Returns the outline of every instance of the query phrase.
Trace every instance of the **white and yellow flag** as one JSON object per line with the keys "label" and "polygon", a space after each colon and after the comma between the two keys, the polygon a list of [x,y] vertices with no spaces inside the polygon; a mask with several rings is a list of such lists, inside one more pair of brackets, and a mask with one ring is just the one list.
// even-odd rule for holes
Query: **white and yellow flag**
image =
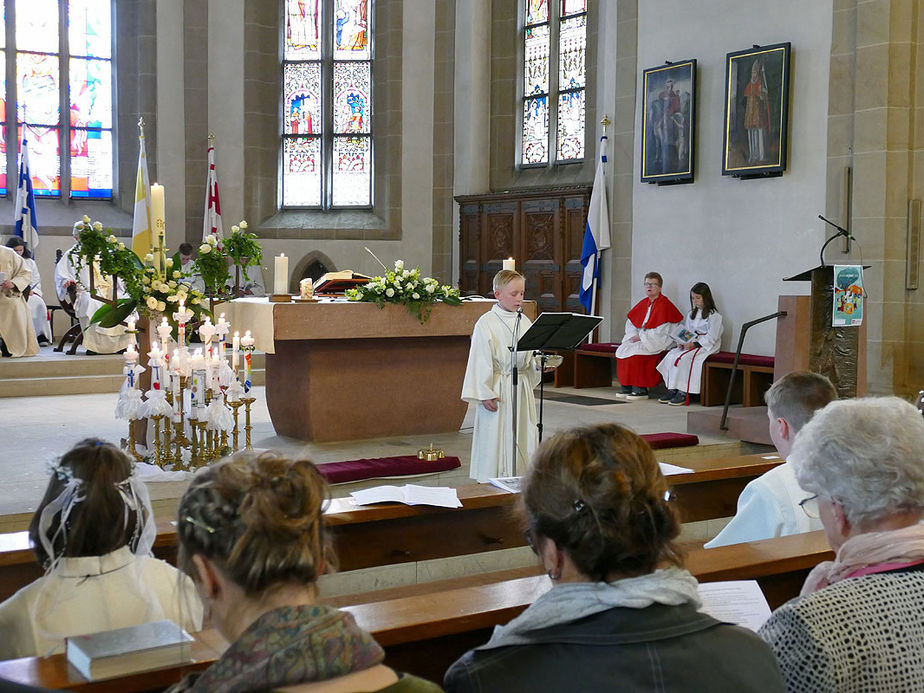
{"label": "white and yellow flag", "polygon": [[139,123],[139,155],[136,184],[132,236],[132,249],[138,257],[143,259],[151,250],[153,239],[151,221],[151,204],[149,178],[145,149],[145,139],[143,129],[143,125]]}

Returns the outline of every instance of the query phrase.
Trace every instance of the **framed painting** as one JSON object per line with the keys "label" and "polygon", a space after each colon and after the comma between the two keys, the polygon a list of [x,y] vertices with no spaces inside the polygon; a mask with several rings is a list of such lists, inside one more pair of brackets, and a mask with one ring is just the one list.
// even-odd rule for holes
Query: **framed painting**
{"label": "framed painting", "polygon": [[643,70],[643,90],[641,160],[641,182],[666,184],[673,183],[691,183],[694,178],[694,153],[696,81],[696,59],[681,61]]}
{"label": "framed painting", "polygon": [[740,177],[781,176],[787,165],[787,144],[789,125],[790,59],[791,43],[783,43],[748,49],[726,54],[726,93],[723,144],[723,174]]}

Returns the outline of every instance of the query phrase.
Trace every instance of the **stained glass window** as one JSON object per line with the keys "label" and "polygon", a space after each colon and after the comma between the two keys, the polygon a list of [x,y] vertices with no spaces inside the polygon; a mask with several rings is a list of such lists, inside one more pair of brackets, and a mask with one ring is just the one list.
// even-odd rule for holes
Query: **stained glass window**
{"label": "stained glass window", "polygon": [[[15,103],[16,123],[16,162],[24,138],[28,143],[33,186],[37,196],[111,199],[113,187],[113,100],[111,0],[8,0],[0,5],[4,25],[13,22],[15,43],[3,52],[4,61],[12,60],[15,82],[8,86],[0,76],[4,100],[2,110],[3,144],[0,160],[2,194],[7,193],[6,176],[6,98]],[[66,27],[64,38],[59,34],[62,26]]]}
{"label": "stained glass window", "polygon": [[367,207],[372,205],[373,155],[372,126],[372,0],[286,0],[286,21],[283,54],[282,201],[283,207],[310,207],[324,209],[343,207]]}
{"label": "stained glass window", "polygon": [[586,71],[585,67],[587,0],[526,0],[523,30],[523,69],[520,162],[521,166],[543,166],[580,161],[584,158],[585,102]]}
{"label": "stained glass window", "polygon": [[[7,133],[6,120],[6,75],[5,70],[0,70],[0,116],[0,195],[7,195],[7,158],[6,139]],[[0,36],[0,66],[5,66],[6,60],[6,52],[5,31],[1,31]],[[6,21],[5,3],[0,2],[0,28],[5,27]]]}

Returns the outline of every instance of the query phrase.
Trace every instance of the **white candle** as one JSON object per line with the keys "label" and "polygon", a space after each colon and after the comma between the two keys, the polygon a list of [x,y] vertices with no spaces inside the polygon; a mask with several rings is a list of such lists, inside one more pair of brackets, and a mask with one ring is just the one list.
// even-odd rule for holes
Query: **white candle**
{"label": "white candle", "polygon": [[273,293],[278,295],[287,294],[288,276],[288,258],[283,254],[275,257],[274,288]]}
{"label": "white candle", "polygon": [[511,256],[505,260],[503,260],[502,265],[502,269],[505,270],[515,271],[515,261]]}
{"label": "white candle", "polygon": [[239,363],[240,337],[239,332],[235,331],[232,342],[232,369],[236,376]]}
{"label": "white candle", "polygon": [[152,241],[152,250],[154,257],[154,267],[160,272],[162,268],[160,262],[163,249],[163,239],[165,235],[165,199],[163,186],[157,183],[151,184],[151,214],[152,232],[153,236]]}

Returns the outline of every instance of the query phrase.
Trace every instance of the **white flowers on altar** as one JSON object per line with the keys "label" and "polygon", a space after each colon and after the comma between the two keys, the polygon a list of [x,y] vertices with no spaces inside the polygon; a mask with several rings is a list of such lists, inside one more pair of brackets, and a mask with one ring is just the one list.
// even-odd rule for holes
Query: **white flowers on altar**
{"label": "white flowers on altar", "polygon": [[384,276],[374,277],[366,284],[346,292],[347,299],[353,301],[376,302],[380,308],[386,303],[395,303],[402,304],[423,323],[427,320],[433,303],[439,301],[458,306],[461,302],[459,291],[447,285],[440,285],[436,279],[429,277],[422,277],[419,266],[408,271],[403,260],[397,260],[394,264],[394,270],[387,271]]}

